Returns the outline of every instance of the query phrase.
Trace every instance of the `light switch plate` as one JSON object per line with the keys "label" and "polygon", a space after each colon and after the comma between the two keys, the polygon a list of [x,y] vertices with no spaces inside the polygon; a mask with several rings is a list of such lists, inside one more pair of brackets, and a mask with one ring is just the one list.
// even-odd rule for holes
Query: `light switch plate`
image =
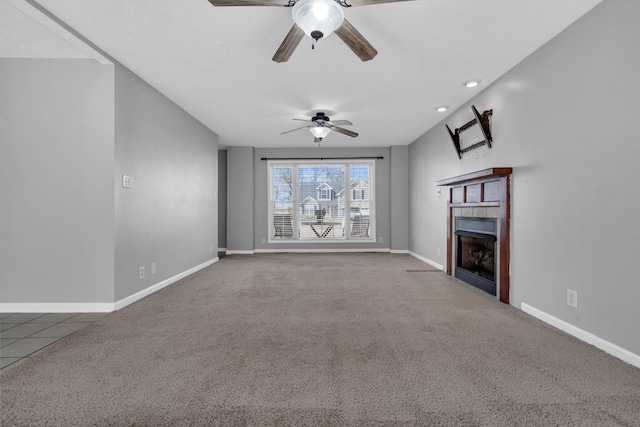
{"label": "light switch plate", "polygon": [[123,188],[132,188],[132,177],[128,175],[122,175],[122,184]]}
{"label": "light switch plate", "polygon": [[569,289],[567,289],[567,305],[568,305],[574,308],[577,308],[578,300],[578,296],[577,291]]}

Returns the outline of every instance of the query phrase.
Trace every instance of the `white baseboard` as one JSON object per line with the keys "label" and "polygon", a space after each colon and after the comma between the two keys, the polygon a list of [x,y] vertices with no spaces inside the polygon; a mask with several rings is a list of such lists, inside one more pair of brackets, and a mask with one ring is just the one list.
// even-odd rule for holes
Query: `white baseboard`
{"label": "white baseboard", "polygon": [[419,255],[413,252],[409,251],[408,253],[414,257],[442,271],[444,271],[444,266],[426,258]]}
{"label": "white baseboard", "polygon": [[613,356],[618,358],[634,366],[640,368],[640,356],[579,328],[571,324],[533,307],[525,303],[521,303],[521,310],[573,336],[598,348]]}
{"label": "white baseboard", "polygon": [[255,253],[255,251],[253,250],[227,250],[226,253],[226,255],[251,255]]}
{"label": "white baseboard", "polygon": [[120,309],[180,280],[185,277],[198,271],[218,261],[217,257],[206,262],[165,280],[114,303],[87,303],[83,302],[79,303],[0,303],[0,312],[5,313],[80,313],[103,312],[111,312]]}
{"label": "white baseboard", "polygon": [[337,248],[327,249],[310,248],[306,249],[287,249],[283,248],[281,249],[256,249],[254,253],[349,253],[382,252],[386,253],[390,252],[390,248],[355,248],[341,249]]}
{"label": "white baseboard", "polygon": [[409,251],[407,250],[391,250],[390,253],[393,254],[409,254]]}
{"label": "white baseboard", "polygon": [[115,310],[119,310],[141,299],[166,287],[196,272],[213,264],[220,259],[216,257],[212,259],[172,277],[167,279],[152,286],[120,300],[115,303],[114,306]]}
{"label": "white baseboard", "polygon": [[114,303],[89,303],[81,302],[79,303],[0,303],[0,312],[3,313],[94,313],[105,312],[105,313],[114,311]]}

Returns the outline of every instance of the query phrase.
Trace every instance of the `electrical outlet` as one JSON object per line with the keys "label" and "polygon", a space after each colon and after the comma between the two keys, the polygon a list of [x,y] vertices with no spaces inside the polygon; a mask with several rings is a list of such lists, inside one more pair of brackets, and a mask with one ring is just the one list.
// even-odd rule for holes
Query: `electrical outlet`
{"label": "electrical outlet", "polygon": [[142,279],[145,277],[145,268],[146,267],[142,266],[140,267],[139,268],[139,278]]}
{"label": "electrical outlet", "polygon": [[209,249],[212,254],[213,252],[213,244],[210,244],[210,249]]}
{"label": "electrical outlet", "polygon": [[572,307],[577,308],[578,300],[578,296],[577,291],[569,289],[567,289],[567,305],[568,305]]}
{"label": "electrical outlet", "polygon": [[156,264],[154,261],[151,265],[151,274],[155,274],[156,272]]}
{"label": "electrical outlet", "polygon": [[132,177],[128,175],[122,175],[122,184],[123,188],[132,188]]}
{"label": "electrical outlet", "polygon": [[261,244],[265,244],[266,240],[263,236],[261,239]]}
{"label": "electrical outlet", "polygon": [[380,243],[383,243],[383,238],[381,235],[378,239],[379,244]]}
{"label": "electrical outlet", "polygon": [[437,255],[440,256],[441,254],[441,249],[439,248],[437,248]]}

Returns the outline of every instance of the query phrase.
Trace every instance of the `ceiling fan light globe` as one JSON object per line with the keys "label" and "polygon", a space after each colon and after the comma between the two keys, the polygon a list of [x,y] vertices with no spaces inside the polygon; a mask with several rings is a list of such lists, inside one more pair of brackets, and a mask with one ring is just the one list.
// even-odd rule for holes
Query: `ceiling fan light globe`
{"label": "ceiling fan light globe", "polygon": [[[337,29],[341,26],[344,20],[344,14],[341,6],[335,0],[300,0],[292,7],[292,15],[295,23],[304,31],[306,35],[317,40],[320,38],[326,38]],[[316,38],[311,35],[315,33]],[[321,37],[317,37],[319,32]]]}
{"label": "ceiling fan light globe", "polygon": [[321,139],[325,137],[330,133],[331,129],[327,127],[321,126],[318,126],[310,128],[310,131],[316,138]]}

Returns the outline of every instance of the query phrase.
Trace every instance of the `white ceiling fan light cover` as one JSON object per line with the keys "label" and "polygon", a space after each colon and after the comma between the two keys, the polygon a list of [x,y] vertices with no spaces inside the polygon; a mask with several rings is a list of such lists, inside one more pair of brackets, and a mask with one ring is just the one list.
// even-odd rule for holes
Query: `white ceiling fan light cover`
{"label": "white ceiling fan light cover", "polygon": [[325,137],[329,134],[331,130],[329,127],[321,126],[318,126],[310,128],[310,131],[316,138],[321,139]]}
{"label": "white ceiling fan light cover", "polygon": [[322,32],[322,39],[327,37],[342,25],[344,18],[344,13],[341,6],[335,0],[300,0],[293,6],[292,15],[295,23],[310,37],[312,32],[317,31]]}

